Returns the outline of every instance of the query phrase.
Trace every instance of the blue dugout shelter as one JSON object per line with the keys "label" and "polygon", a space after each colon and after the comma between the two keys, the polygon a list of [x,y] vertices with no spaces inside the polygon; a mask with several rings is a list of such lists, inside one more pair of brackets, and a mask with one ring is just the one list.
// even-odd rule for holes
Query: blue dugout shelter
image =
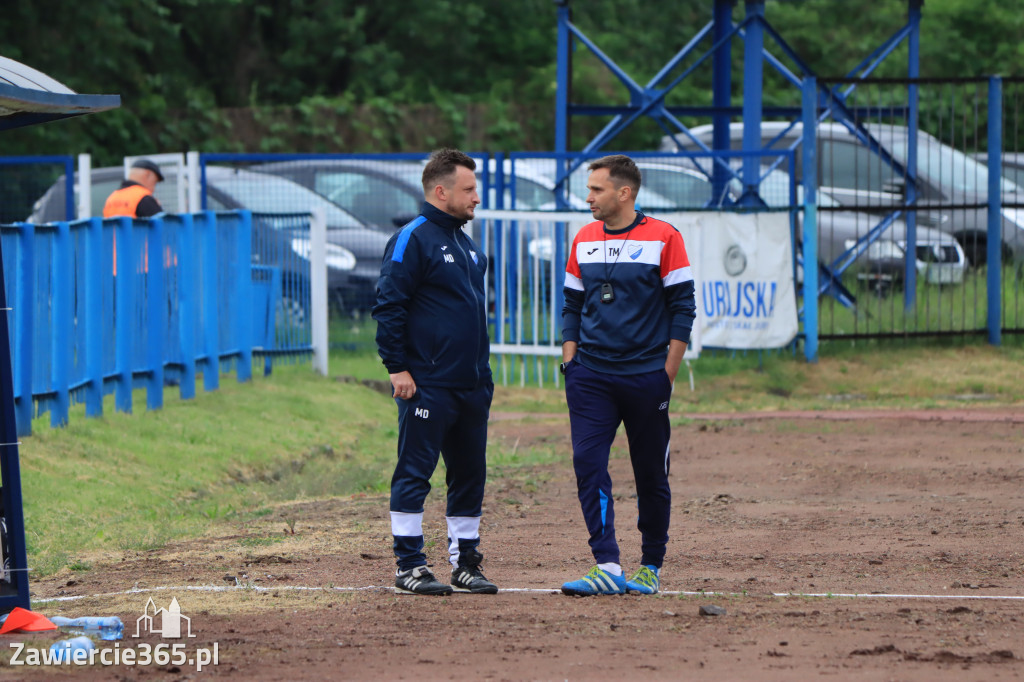
{"label": "blue dugout shelter", "polygon": [[[6,525],[6,542],[2,543],[5,559],[9,567],[0,580],[0,613],[6,613],[18,606],[28,609],[30,605],[18,449],[19,445],[15,419],[13,379],[8,318],[9,309],[4,285],[2,254],[0,256],[0,328],[0,447],[0,480],[3,520]],[[14,129],[120,107],[120,97],[116,95],[81,95],[37,70],[15,61],[0,57],[0,130]]]}

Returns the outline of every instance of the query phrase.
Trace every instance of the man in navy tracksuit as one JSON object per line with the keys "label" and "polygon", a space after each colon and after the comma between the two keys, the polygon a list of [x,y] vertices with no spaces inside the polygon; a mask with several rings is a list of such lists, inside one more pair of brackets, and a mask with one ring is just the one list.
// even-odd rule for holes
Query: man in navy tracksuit
{"label": "man in navy tracksuit", "polygon": [[[635,211],[635,200],[642,174],[630,158],[616,154],[591,163],[587,199],[596,222],[585,225],[575,237],[567,264],[564,289],[562,368],[570,417],[574,464],[580,501],[596,566],[581,579],[565,583],[561,591],[571,595],[620,594],[631,592],[650,595],[658,592],[668,536],[671,496],[668,480],[670,428],[668,406],[673,384],[689,339],[696,312],[694,283],[682,236],[672,225]],[[628,581],[623,574],[615,535],[612,484],[608,471],[610,449],[620,422],[625,425],[637,493],[638,523],[642,538],[640,566]]]}
{"label": "man in navy tracksuit", "polygon": [[[376,338],[380,356],[389,373],[398,412],[398,462],[392,479],[390,507],[397,567],[396,591],[400,593],[444,595],[453,591],[492,594],[499,590],[480,570],[479,529],[486,473],[487,424],[493,391],[487,330],[485,280],[486,257],[462,229],[480,202],[476,187],[474,159],[455,149],[435,150],[422,173],[425,198],[421,215],[393,235],[386,247],[377,288],[377,302],[372,314],[378,325]],[[438,581],[427,566],[422,527],[424,501],[430,489],[429,480],[437,465],[439,452],[444,458],[446,468],[449,559],[453,567],[450,586]]]}

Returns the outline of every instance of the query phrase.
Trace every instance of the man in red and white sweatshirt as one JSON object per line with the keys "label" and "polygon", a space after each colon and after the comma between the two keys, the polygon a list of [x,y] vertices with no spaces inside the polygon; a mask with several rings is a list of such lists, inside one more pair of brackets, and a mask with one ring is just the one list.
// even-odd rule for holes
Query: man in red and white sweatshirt
{"label": "man in red and white sweatshirt", "polygon": [[[590,163],[587,201],[596,220],[582,228],[575,238],[568,259],[564,287],[562,366],[572,433],[573,461],[581,506],[590,537],[589,542],[596,564],[582,579],[564,583],[561,591],[570,595],[657,593],[668,537],[671,497],[668,480],[670,428],[668,410],[672,387],[689,339],[696,313],[694,280],[681,234],[671,224],[646,216],[634,207],[642,176],[632,158],[614,154]],[[638,498],[638,525],[642,538],[640,566],[628,580],[623,573],[615,534],[612,483],[608,470],[610,449],[620,422],[625,424]]]}

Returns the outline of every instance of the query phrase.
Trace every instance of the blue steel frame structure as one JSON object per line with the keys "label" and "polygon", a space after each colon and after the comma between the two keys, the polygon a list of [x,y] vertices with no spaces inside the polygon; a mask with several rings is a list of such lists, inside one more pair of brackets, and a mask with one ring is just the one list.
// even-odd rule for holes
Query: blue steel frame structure
{"label": "blue steel frame structure", "polygon": [[[713,0],[713,18],[645,85],[640,85],[598,48],[571,20],[570,0],[556,0],[558,25],[557,35],[556,152],[568,153],[571,115],[613,116],[612,120],[583,148],[578,159],[558,169],[559,184],[588,156],[596,153],[641,116],[653,118],[668,135],[684,134],[707,153],[729,150],[729,117],[742,116],[744,123],[743,152],[761,151],[761,120],[764,115],[787,116],[803,123],[804,150],[814,150],[816,123],[832,116],[908,180],[907,205],[916,202],[918,107],[918,85],[908,85],[908,105],[892,111],[906,117],[909,130],[909,159],[906,169],[893,159],[857,120],[860,109],[848,107],[845,101],[857,86],[853,81],[844,89],[823,86],[817,75],[766,20],[764,0],[745,0],[745,18],[735,25],[731,17],[738,0]],[[805,307],[805,334],[814,340],[804,348],[809,361],[816,359],[817,341],[816,306],[818,295],[828,294],[848,303],[853,297],[839,284],[839,274],[902,213],[908,225],[905,306],[911,307],[916,290],[915,243],[916,212],[895,211],[832,265],[806,269],[805,290],[816,292]],[[571,104],[573,40],[585,45],[629,91],[630,101],[626,106]],[[907,22],[848,73],[846,80],[865,80],[906,39],[908,47],[907,79],[919,78],[919,30],[924,0],[907,0]],[[712,64],[712,107],[668,106],[664,97],[710,57]],[[752,154],[744,158],[739,175],[724,163],[714,162],[711,178],[715,190],[719,190],[733,177],[738,177],[745,188],[737,203],[744,208],[762,205],[756,189],[760,176],[758,158]],[[763,70],[766,62],[803,93],[801,107],[765,107],[762,98]],[[744,41],[742,107],[732,106],[731,42],[736,37]],[[678,115],[710,116],[713,123],[713,145],[711,149],[692,136]],[[816,243],[816,211],[814,192],[805,194],[804,261],[817,254],[807,248]],[[713,45],[666,85],[660,85],[709,35]],[[798,67],[800,75],[794,74],[765,47],[766,36]],[[992,115],[998,115],[1000,107],[991,107]],[[815,178],[813,171],[804,178]]]}

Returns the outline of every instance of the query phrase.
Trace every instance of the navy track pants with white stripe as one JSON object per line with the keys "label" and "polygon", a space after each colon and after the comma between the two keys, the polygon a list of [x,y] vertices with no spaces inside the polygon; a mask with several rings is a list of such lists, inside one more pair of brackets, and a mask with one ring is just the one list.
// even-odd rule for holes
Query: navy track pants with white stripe
{"label": "navy track pants with white stripe", "polygon": [[671,383],[664,369],[636,375],[615,375],[594,371],[573,360],[566,369],[565,386],[570,418],[573,449],[573,460],[582,512],[590,535],[589,544],[597,563],[622,563],[615,535],[612,481],[608,471],[610,449],[620,422],[625,425],[637,493],[638,515],[637,527],[642,537],[642,564],[661,568],[665,555],[670,517],[671,493],[668,480],[670,427],[668,412]]}
{"label": "navy track pants with white stripe", "polygon": [[[429,481],[438,464],[439,454],[443,456],[446,468],[447,502],[446,515],[452,528],[452,519],[464,519],[461,525],[479,526],[486,476],[487,423],[494,385],[489,381],[474,389],[465,390],[428,386],[417,386],[417,392],[411,400],[395,399],[398,406],[398,460],[391,484],[390,511],[397,512],[422,517],[424,502],[431,488]],[[423,535],[409,531],[409,535],[395,533],[394,546],[398,567],[403,570],[428,563],[423,548]],[[469,532],[470,538],[450,538],[454,543],[453,551],[470,555],[480,543],[475,527]]]}

